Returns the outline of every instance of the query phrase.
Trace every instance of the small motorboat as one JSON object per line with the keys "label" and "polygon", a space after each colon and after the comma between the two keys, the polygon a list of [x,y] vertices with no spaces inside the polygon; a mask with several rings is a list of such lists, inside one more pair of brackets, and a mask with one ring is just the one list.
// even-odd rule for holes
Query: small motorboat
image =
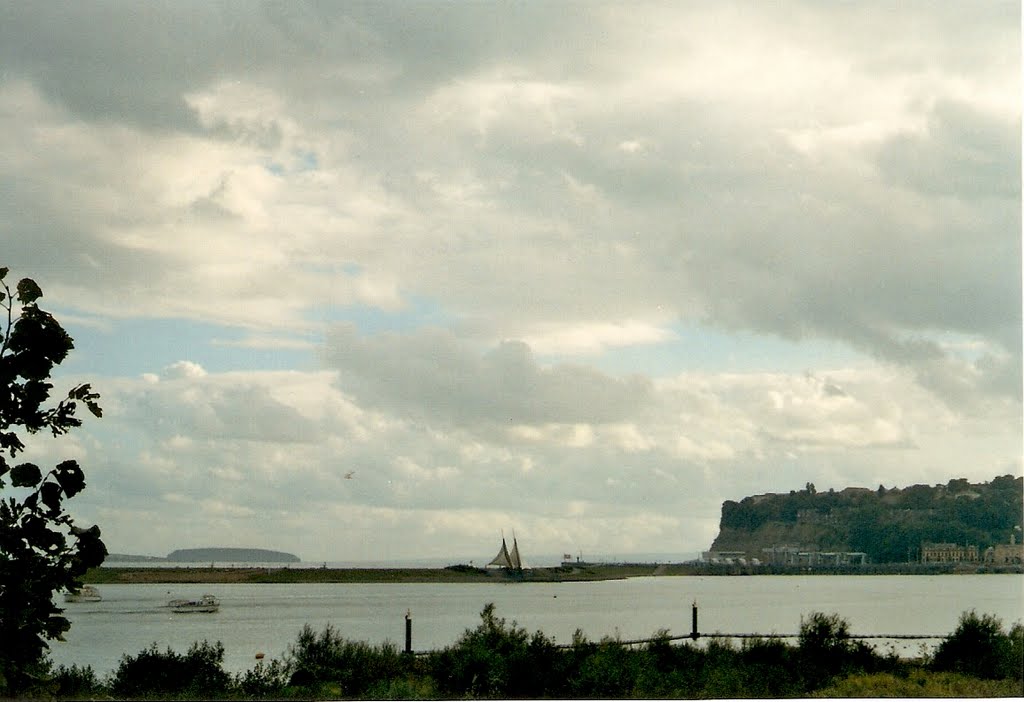
{"label": "small motorboat", "polygon": [[212,595],[206,594],[197,600],[183,599],[177,599],[169,601],[167,606],[175,613],[211,613],[219,611],[219,600]]}
{"label": "small motorboat", "polygon": [[83,585],[79,590],[66,592],[64,596],[64,601],[69,603],[92,602],[98,602],[102,600],[101,595],[95,587],[87,585]]}

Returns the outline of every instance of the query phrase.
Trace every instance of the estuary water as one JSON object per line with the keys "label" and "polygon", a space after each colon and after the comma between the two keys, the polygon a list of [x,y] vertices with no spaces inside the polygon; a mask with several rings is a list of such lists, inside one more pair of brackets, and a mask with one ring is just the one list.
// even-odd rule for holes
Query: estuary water
{"label": "estuary water", "polygon": [[[577,628],[594,642],[605,636],[627,639],[644,638],[664,628],[673,636],[691,632],[691,604],[697,602],[699,632],[797,634],[802,617],[814,612],[836,613],[848,621],[853,634],[950,634],[962,611],[997,615],[1008,626],[1024,618],[1024,576],[988,575],[890,576],[776,576],[720,577],[672,576],[580,583],[113,585],[99,586],[103,601],[62,605],[73,625],[64,642],[50,643],[54,663],[90,665],[100,676],[115,670],[123,654],[135,654],[152,644],[182,652],[194,641],[221,641],[225,647],[225,668],[236,673],[251,668],[259,651],[269,659],[282,657],[307,622],[318,632],[328,623],[345,638],[377,644],[390,641],[404,648],[406,611],[411,612],[413,650],[437,649],[454,643],[466,628],[475,628],[486,603],[495,603],[496,614],[531,631],[540,630],[560,643],[570,643]],[[165,605],[171,598],[195,598],[207,592],[220,598],[220,611],[213,614],[173,614]],[[883,652],[893,647],[902,655],[917,655],[922,644],[930,648],[939,642],[869,640]]]}

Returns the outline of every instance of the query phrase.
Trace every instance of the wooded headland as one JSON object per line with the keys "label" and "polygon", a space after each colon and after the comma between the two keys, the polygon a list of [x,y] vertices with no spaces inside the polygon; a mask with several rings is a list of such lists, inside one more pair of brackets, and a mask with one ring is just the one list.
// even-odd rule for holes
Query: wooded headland
{"label": "wooded headland", "polygon": [[981,564],[1020,564],[1024,513],[1024,478],[1005,475],[986,483],[971,483],[960,477],[943,484],[885,488],[848,487],[842,490],[817,491],[809,482],[803,490],[750,496],[738,502],[729,500],[723,503],[719,533],[710,548],[708,561],[720,554],[719,560],[758,561],[763,564],[793,564],[801,560],[816,566],[830,557],[843,556],[870,564],[905,564],[931,560],[926,548],[936,545],[947,547],[942,558]]}

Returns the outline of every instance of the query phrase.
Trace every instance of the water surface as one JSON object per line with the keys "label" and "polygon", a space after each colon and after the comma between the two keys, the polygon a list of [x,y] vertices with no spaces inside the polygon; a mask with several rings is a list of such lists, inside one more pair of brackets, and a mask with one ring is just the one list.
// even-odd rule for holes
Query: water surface
{"label": "water surface", "polygon": [[[592,641],[607,636],[625,639],[644,638],[663,628],[676,636],[691,631],[691,604],[698,602],[700,632],[796,634],[802,617],[816,611],[840,614],[857,634],[949,634],[964,610],[998,615],[1007,626],[1024,618],[1024,577],[1017,575],[943,575],[939,576],[839,576],[653,577],[601,582],[557,583],[120,585],[101,585],[102,602],[64,605],[72,626],[65,643],[51,643],[51,657],[56,663],[90,665],[101,675],[114,670],[123,654],[135,654],[151,644],[184,652],[194,640],[222,641],[226,649],[225,668],[238,672],[252,667],[257,651],[280,659],[306,622],[319,631],[328,623],[347,638],[378,644],[387,641],[404,646],[405,613],[412,612],[414,650],[434,649],[453,644],[465,629],[477,626],[483,606],[494,602],[498,616],[515,621],[530,631],[540,630],[560,643],[569,643],[578,628]],[[173,614],[164,606],[171,598],[196,597],[209,591],[222,601],[216,614]],[[874,642],[883,651],[893,644],[904,656],[918,653],[920,642]]]}

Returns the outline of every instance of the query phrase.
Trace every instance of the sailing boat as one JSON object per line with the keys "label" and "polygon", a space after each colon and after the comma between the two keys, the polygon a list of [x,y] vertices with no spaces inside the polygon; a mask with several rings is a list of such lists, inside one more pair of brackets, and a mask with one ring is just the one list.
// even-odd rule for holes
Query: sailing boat
{"label": "sailing boat", "polygon": [[519,554],[517,542],[513,533],[513,546],[510,553],[503,535],[501,547],[497,555],[488,564],[488,566],[496,566],[518,570],[522,570],[522,562]]}

